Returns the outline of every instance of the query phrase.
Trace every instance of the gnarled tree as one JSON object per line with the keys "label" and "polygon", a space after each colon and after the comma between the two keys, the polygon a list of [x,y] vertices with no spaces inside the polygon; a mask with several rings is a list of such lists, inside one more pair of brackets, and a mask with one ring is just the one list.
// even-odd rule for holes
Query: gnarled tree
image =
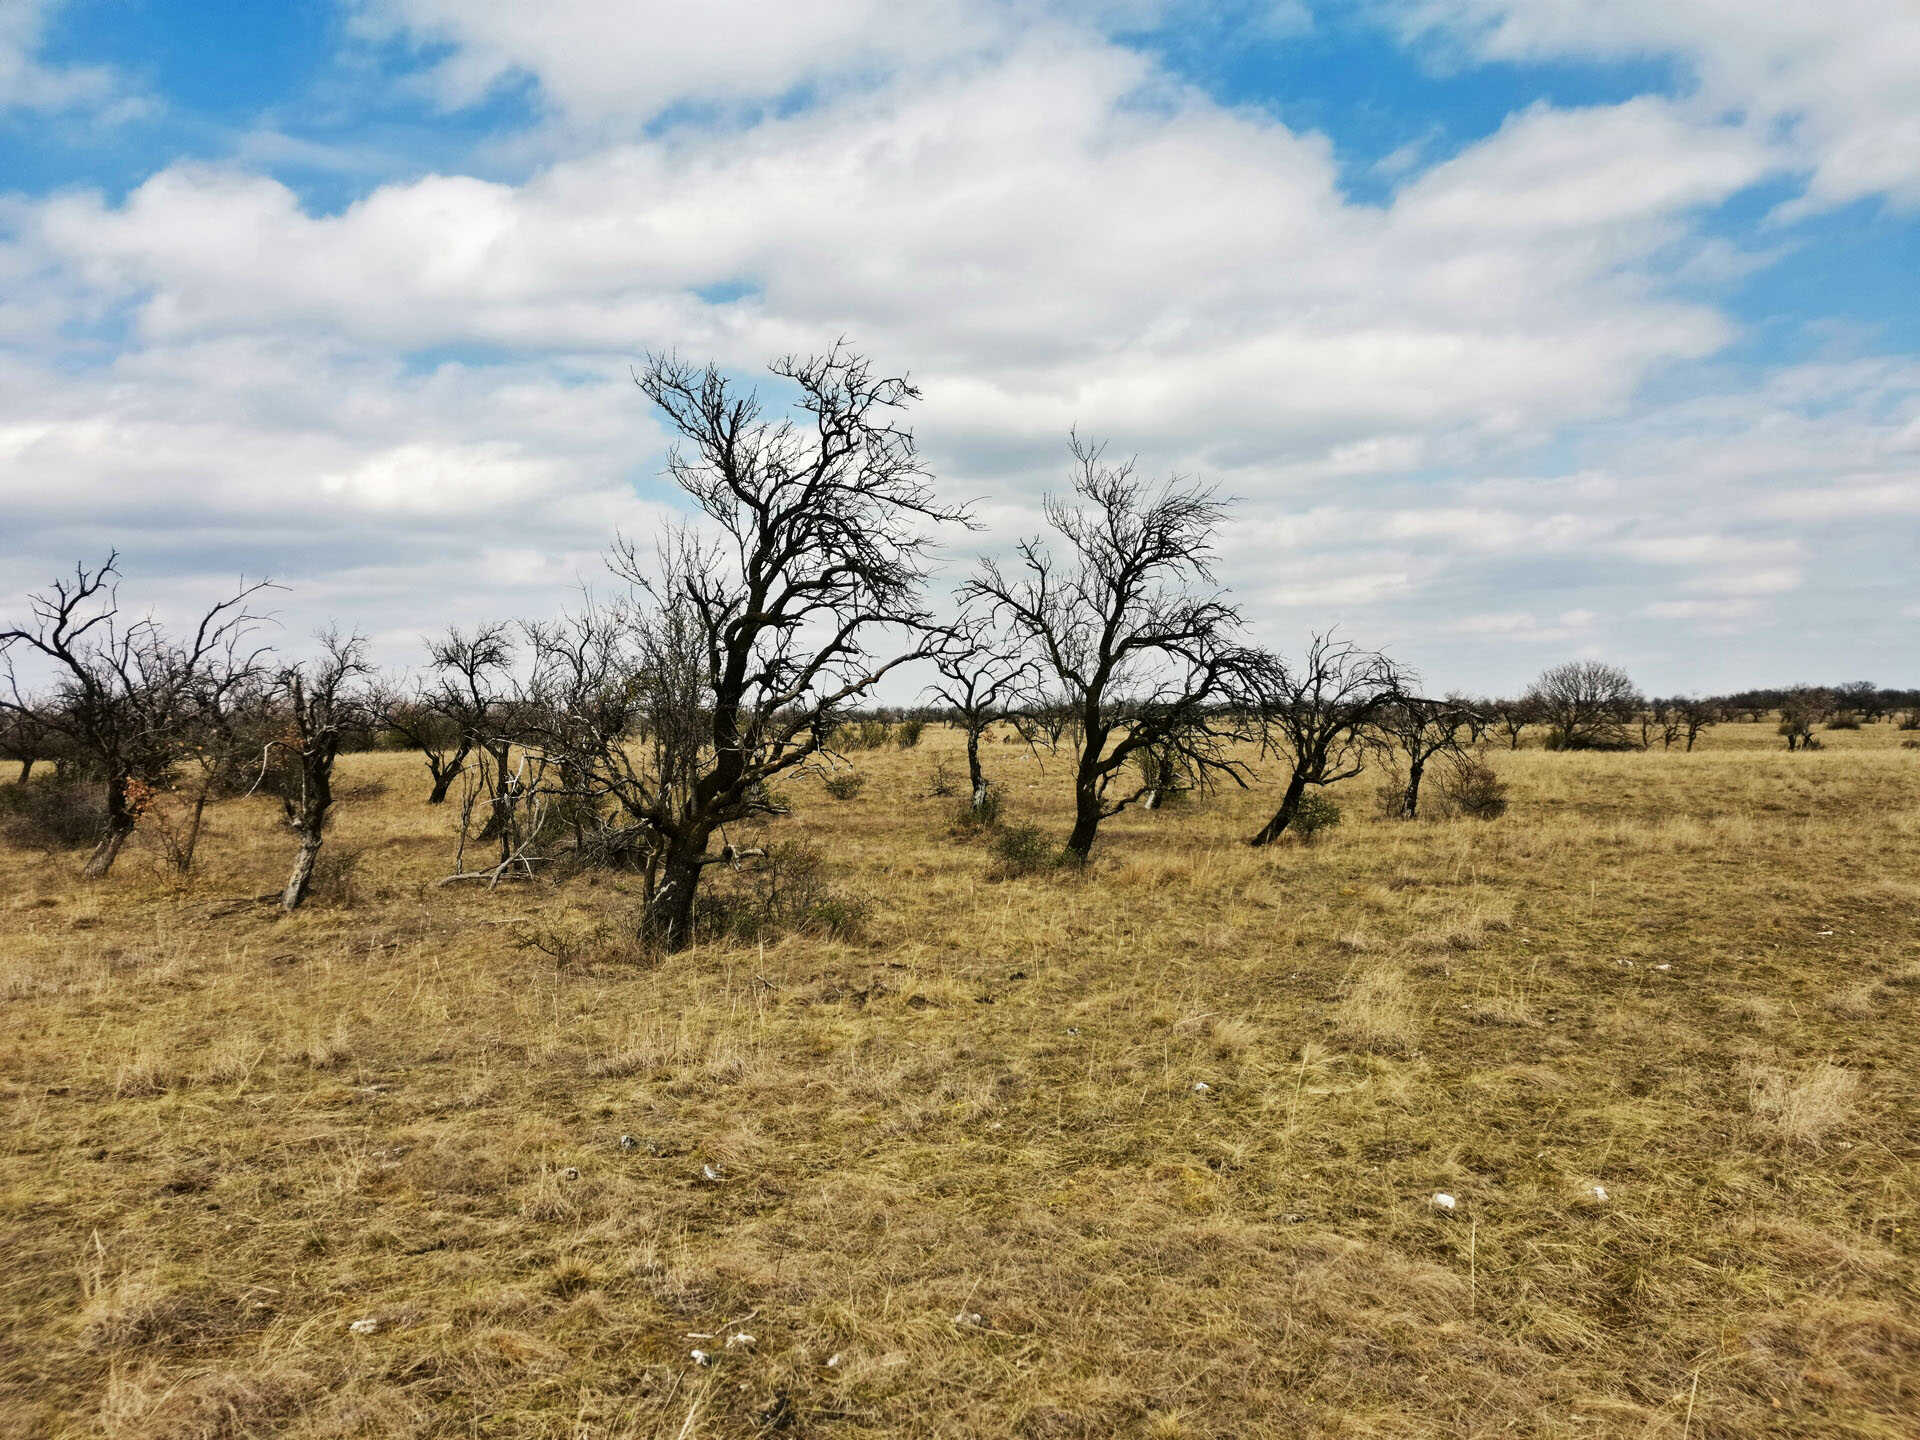
{"label": "gnarled tree", "polygon": [[[671,536],[656,566],[624,539],[610,556],[610,567],[632,587],[631,603],[599,617],[610,651],[605,675],[585,687],[590,695],[617,692],[631,716],[605,714],[576,698],[539,708],[534,741],[558,762],[574,795],[619,817],[647,876],[643,938],[676,950],[693,939],[697,888],[704,868],[735,858],[722,828],[768,810],[767,783],[816,757],[841,712],[898,666],[928,654],[937,643],[921,596],[933,525],[966,521],[963,509],[940,504],[902,414],[920,393],[904,378],[880,374],[859,354],[839,344],[820,356],[776,360],[771,372],[797,389],[794,416],[772,417],[754,392],[741,393],[715,366],[695,370],[670,357],[652,356],[637,382],[678,436],[668,473],[701,510],[707,525]],[[561,698],[570,690],[569,675],[601,664],[592,646],[578,665],[561,646],[543,651],[561,670],[547,688]]]}
{"label": "gnarled tree", "polygon": [[334,800],[331,777],[345,733],[367,725],[372,711],[367,697],[356,688],[371,673],[362,636],[321,635],[322,654],[309,664],[288,666],[275,679],[276,703],[285,731],[270,743],[268,763],[282,767],[280,790],[285,821],[299,838],[300,847],[281,898],[282,909],[291,912],[305,903]]}
{"label": "gnarled tree", "polygon": [[1619,668],[1597,661],[1576,661],[1554,666],[1541,673],[1525,697],[1547,729],[1546,746],[1558,750],[1616,750],[1630,748],[1627,726],[1641,710],[1643,700],[1630,678]]}
{"label": "gnarled tree", "polygon": [[1421,786],[1428,764],[1439,755],[1461,759],[1467,756],[1466,741],[1472,732],[1469,721],[1472,711],[1457,698],[1433,699],[1403,694],[1382,711],[1379,722],[1382,731],[1406,763],[1404,783],[1392,812],[1395,818],[1417,819]]}
{"label": "gnarled tree", "polygon": [[1073,437],[1073,498],[1047,497],[1046,517],[1065,543],[1061,560],[1037,537],[1019,544],[1019,567],[1010,575],[990,559],[961,592],[965,601],[982,603],[1009,629],[1048,685],[1064,693],[1079,741],[1074,780],[1075,822],[1064,847],[1071,860],[1086,861],[1101,822],[1149,796],[1154,788],[1145,775],[1137,785],[1115,784],[1142,752],[1156,752],[1204,786],[1224,775],[1244,785],[1247,767],[1229,753],[1229,742],[1248,733],[1246,705],[1262,658],[1233,640],[1240,616],[1212,589],[1211,543],[1226,510],[1209,488],[1175,481],[1151,487],[1135,475],[1133,463],[1108,463],[1100,448]]}
{"label": "gnarled tree", "polygon": [[[264,648],[249,648],[248,640],[260,618],[246,609],[249,599],[267,587],[269,582],[246,583],[203,613],[189,640],[175,642],[151,616],[124,622],[117,597],[117,551],[95,570],[77,565],[73,575],[28,598],[34,619],[29,626],[0,631],[0,666],[4,667],[0,712],[36,718],[75,762],[105,786],[106,823],[82,873],[88,878],[105,877],[153,796],[169,788],[205,705],[226,695],[258,672]],[[35,655],[52,676],[51,691],[39,700],[29,697],[14,663],[17,651]]]}
{"label": "gnarled tree", "polygon": [[965,742],[971,808],[978,814],[988,803],[988,786],[980,756],[980,738],[994,723],[1011,718],[1031,699],[1038,670],[1032,660],[1020,658],[1011,645],[972,617],[963,617],[955,627],[956,645],[931,657],[939,678],[926,688],[930,696],[944,702],[962,728]]}
{"label": "gnarled tree", "polygon": [[1312,635],[1303,663],[1296,666],[1272,657],[1260,676],[1258,716],[1263,728],[1263,744],[1284,754],[1292,762],[1288,782],[1274,815],[1248,842],[1256,847],[1273,843],[1292,824],[1309,787],[1324,786],[1359,775],[1370,751],[1380,746],[1379,721],[1400,694],[1406,678],[1389,658],[1324,633]]}

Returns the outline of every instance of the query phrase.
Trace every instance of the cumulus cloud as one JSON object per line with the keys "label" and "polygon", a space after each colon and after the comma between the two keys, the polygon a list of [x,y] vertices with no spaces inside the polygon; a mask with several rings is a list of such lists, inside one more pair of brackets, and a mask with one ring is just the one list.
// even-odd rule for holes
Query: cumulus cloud
{"label": "cumulus cloud", "polygon": [[1703,107],[1741,113],[1759,127],[1776,129],[1812,175],[1807,196],[1791,213],[1880,194],[1905,207],[1920,207],[1920,106],[1915,103],[1915,76],[1920,74],[1920,10],[1899,0],[1823,0],[1817,4],[1752,4],[1742,0],[1549,0],[1382,0],[1382,7],[1408,37],[1452,36],[1476,56],[1511,61],[1676,58],[1696,76]]}
{"label": "cumulus cloud", "polygon": [[[1720,354],[1738,327],[1661,277],[1733,273],[1740,263],[1701,215],[1803,158],[1765,127],[1658,95],[1573,110],[1534,105],[1375,205],[1350,199],[1331,140],[1209,97],[1099,28],[1154,22],[1158,6],[1016,3],[928,9],[913,28],[861,0],[792,8],[741,5],[696,27],[661,8],[614,27],[601,6],[371,0],[356,11],[363,33],[430,45],[424,78],[446,105],[464,104],[519,76],[591,137],[511,180],[447,172],[380,185],[326,212],[248,162],[171,164],[117,199],[84,190],[0,203],[0,478],[5,589],[39,580],[44,556],[91,554],[103,534],[138,536],[128,558],[181,577],[267,567],[298,582],[289,624],[372,613],[382,636],[557,604],[617,527],[645,533],[666,515],[650,485],[663,440],[628,379],[632,357],[665,346],[752,372],[770,355],[847,335],[927,390],[917,428],[947,486],[982,498],[983,545],[1032,531],[1070,425],[1140,452],[1148,469],[1201,471],[1241,501],[1222,561],[1266,639],[1337,621],[1461,684],[1521,678],[1559,648],[1622,645],[1657,662],[1687,623],[1745,624],[1756,653],[1780,642],[1770,601],[1834,579],[1814,537],[1902,510],[1913,489],[1920,380],[1901,363],[1838,359],[1660,393],[1657,382]],[[729,107],[719,123],[646,123],[694,102]],[[1729,673],[1753,657],[1722,646]]]}

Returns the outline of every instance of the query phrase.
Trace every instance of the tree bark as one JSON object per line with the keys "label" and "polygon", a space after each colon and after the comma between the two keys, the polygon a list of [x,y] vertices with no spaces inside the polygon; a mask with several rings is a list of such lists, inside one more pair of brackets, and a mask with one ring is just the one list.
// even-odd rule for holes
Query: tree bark
{"label": "tree bark", "polygon": [[1419,798],[1419,793],[1424,767],[1424,761],[1410,763],[1408,781],[1402,803],[1402,817],[1410,820],[1416,818]]}
{"label": "tree bark", "polygon": [[127,838],[135,828],[136,818],[127,803],[126,792],[127,781],[123,776],[109,779],[107,790],[107,823],[105,832],[88,859],[82,873],[85,879],[103,879],[110,871]]}
{"label": "tree bark", "polygon": [[434,776],[433,784],[426,803],[430,805],[439,805],[445,802],[451,784],[460,772],[460,767],[450,766]]}
{"label": "tree bark", "polygon": [[974,798],[974,807],[977,811],[984,802],[986,787],[979,756],[979,731],[969,727],[966,733],[966,750],[970,791]]}
{"label": "tree bark", "polygon": [[291,912],[297,909],[307,897],[316,863],[322,844],[321,836],[304,837],[293,868],[282,894],[281,902],[283,910]]}
{"label": "tree bark", "polygon": [[108,829],[91,853],[82,873],[85,879],[101,879],[108,874],[133,827],[131,820],[121,821],[110,821]]}
{"label": "tree bark", "polygon": [[1273,816],[1248,843],[1256,847],[1271,844],[1286,830],[1297,812],[1306,788],[1306,781],[1303,774],[1296,770],[1292,776],[1281,803]]}
{"label": "tree bark", "polygon": [[663,866],[660,883],[647,902],[644,924],[647,933],[642,938],[651,940],[670,952],[682,951],[692,942],[694,910],[698,884],[702,868],[699,854],[676,852],[668,856]]}
{"label": "tree bark", "polygon": [[24,785],[29,782],[33,768],[36,762],[34,757],[23,757],[20,762],[20,769],[18,779],[19,784]]}

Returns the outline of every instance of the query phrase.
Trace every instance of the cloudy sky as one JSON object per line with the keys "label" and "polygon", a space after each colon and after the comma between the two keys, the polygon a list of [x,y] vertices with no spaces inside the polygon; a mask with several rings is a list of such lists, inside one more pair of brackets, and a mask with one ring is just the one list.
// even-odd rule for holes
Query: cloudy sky
{"label": "cloudy sky", "polygon": [[0,0],[0,603],[116,545],[133,595],[168,612],[245,574],[277,577],[290,634],[335,616],[407,662],[425,629],[560,607],[618,527],[645,536],[673,504],[658,478],[664,439],[630,380],[636,356],[666,347],[743,372],[842,334],[925,389],[915,428],[948,494],[979,497],[983,533],[958,539],[953,564],[1039,526],[1039,495],[1062,481],[1070,426],[1239,497],[1222,567],[1261,639],[1284,647],[1332,623],[1421,667],[1435,684],[1504,691],[1568,655],[1614,658],[1657,691],[1813,680],[1920,680],[1920,9],[1909,0],[1754,6],[1749,0],[705,0],[280,0]]}

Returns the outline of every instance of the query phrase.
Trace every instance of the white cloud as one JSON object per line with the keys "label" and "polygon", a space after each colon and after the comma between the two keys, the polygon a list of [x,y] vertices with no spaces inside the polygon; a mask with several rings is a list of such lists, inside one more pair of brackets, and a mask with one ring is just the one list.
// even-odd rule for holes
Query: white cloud
{"label": "white cloud", "polygon": [[1760,128],[1776,129],[1813,176],[1803,209],[1881,193],[1908,207],[1920,206],[1920,103],[1914,83],[1920,72],[1920,9],[1902,0],[1821,0],[1817,3],[1753,3],[1747,0],[1540,0],[1382,0],[1382,6],[1409,36],[1455,35],[1476,55],[1500,60],[1678,58],[1696,74],[1703,108],[1740,111]]}
{"label": "white cloud", "polygon": [[[120,89],[118,79],[109,68],[97,66],[51,66],[40,61],[39,54],[48,18],[62,0],[6,0],[0,7],[0,114],[10,110],[49,112],[79,109],[100,110],[116,99]],[[118,118],[130,118],[133,111],[125,108]]]}

